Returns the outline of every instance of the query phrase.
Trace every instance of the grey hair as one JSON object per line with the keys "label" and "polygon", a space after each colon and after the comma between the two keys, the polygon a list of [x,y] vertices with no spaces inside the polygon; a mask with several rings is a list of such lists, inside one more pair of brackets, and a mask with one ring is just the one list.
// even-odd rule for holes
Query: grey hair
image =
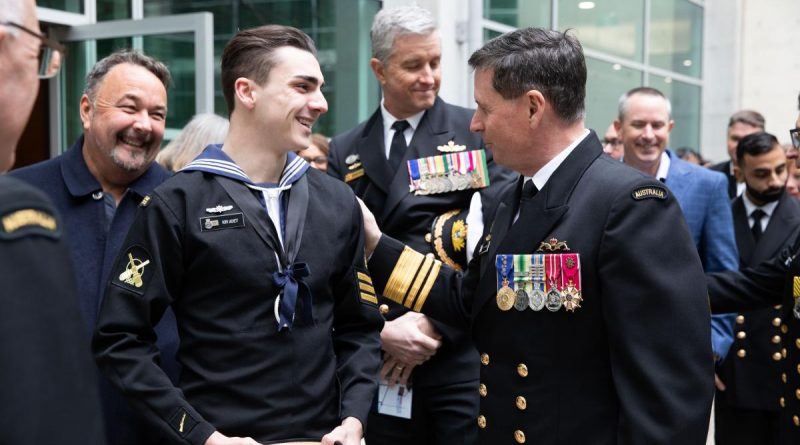
{"label": "grey hair", "polygon": [[665,101],[668,117],[671,117],[671,102],[660,90],[650,87],[637,87],[625,93],[620,97],[618,105],[618,119],[621,123],[624,119],[628,101],[633,96],[639,94],[649,96],[661,97]]}
{"label": "grey hair", "polygon": [[89,100],[94,103],[96,93],[100,83],[114,66],[125,63],[143,67],[155,75],[162,83],[167,90],[170,86],[171,80],[170,72],[164,63],[139,51],[131,49],[122,49],[116,51],[97,62],[91,69],[87,75],[84,94],[88,96]]}
{"label": "grey hair", "polygon": [[372,56],[385,64],[392,55],[394,41],[399,36],[411,34],[418,35],[429,35],[438,29],[432,15],[428,10],[415,6],[404,6],[393,8],[383,9],[376,14],[370,32],[372,47]]}
{"label": "grey hair", "polygon": [[19,0],[0,0],[0,18],[4,21],[14,22],[23,25],[24,11],[27,7],[27,3]]}
{"label": "grey hair", "polygon": [[195,158],[208,144],[223,143],[228,131],[230,121],[212,113],[202,113],[194,116],[191,120],[182,130],[179,135],[160,151],[156,158],[157,162],[167,169],[173,171],[178,171]]}

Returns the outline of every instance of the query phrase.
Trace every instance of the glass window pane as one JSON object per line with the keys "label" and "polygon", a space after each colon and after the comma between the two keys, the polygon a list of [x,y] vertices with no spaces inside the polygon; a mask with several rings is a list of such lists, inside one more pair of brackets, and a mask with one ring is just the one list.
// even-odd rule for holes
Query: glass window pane
{"label": "glass window pane", "polygon": [[[316,43],[320,65],[326,82],[323,91],[329,105],[329,112],[321,116],[313,130],[330,136],[346,130],[368,117],[367,113],[359,113],[363,109],[372,112],[379,102],[379,90],[369,67],[369,29],[373,17],[380,7],[380,2],[373,0],[256,0],[245,2],[234,0],[147,0],[144,5],[145,17],[208,11],[214,15],[215,110],[219,115],[228,115],[222,92],[219,67],[222,50],[231,37],[239,30],[271,23],[297,27],[309,34]],[[176,57],[193,57],[193,48],[176,46]],[[348,91],[348,94],[337,94],[337,90]]]}
{"label": "glass window pane", "polygon": [[617,116],[618,102],[621,95],[634,88],[642,85],[642,73],[639,71],[587,57],[587,69],[586,114],[586,126],[594,130],[602,140],[607,128]]}
{"label": "glass window pane", "polygon": [[483,5],[483,12],[484,18],[511,26],[516,27],[525,27],[529,26],[550,28],[551,4],[551,0],[484,0]]}
{"label": "glass window pane", "polygon": [[100,0],[96,2],[97,14],[97,21],[130,19],[132,11],[131,0]]}
{"label": "glass window pane", "polygon": [[[575,29],[577,36],[585,48],[589,48],[639,62],[643,60],[643,27],[644,1],[635,2],[628,0],[610,0],[592,2],[559,2],[559,15],[558,24],[560,30]],[[591,3],[593,8],[583,9],[579,6]]]}
{"label": "glass window pane", "polygon": [[674,80],[668,77],[650,75],[650,86],[659,90],[671,101],[672,109],[672,118],[675,124],[670,136],[669,148],[673,150],[687,146],[700,152],[700,124],[701,118],[700,113],[701,87]]}
{"label": "glass window pane", "polygon": [[650,63],[657,67],[699,78],[701,74],[703,22],[703,8],[686,0],[660,0],[652,1],[650,37]]}
{"label": "glass window pane", "polygon": [[80,14],[84,14],[84,0],[37,0],[37,6],[40,7],[49,8],[61,11]]}

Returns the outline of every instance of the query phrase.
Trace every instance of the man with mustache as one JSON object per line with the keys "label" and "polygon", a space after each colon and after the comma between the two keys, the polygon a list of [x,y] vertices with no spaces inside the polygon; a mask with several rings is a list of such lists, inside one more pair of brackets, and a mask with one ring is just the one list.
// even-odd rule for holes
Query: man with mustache
{"label": "man with mustache", "polygon": [[[300,30],[286,26],[268,25],[238,32],[225,46],[221,58],[222,89],[230,115],[229,131],[222,145],[211,145],[143,201],[110,276],[92,347],[101,370],[171,443],[199,445],[312,441],[326,445],[360,445],[377,382],[381,320],[372,283],[365,264],[361,215],[354,193],[344,184],[315,169],[293,152],[309,146],[313,123],[329,108],[321,90],[324,84],[313,41]],[[174,309],[181,337],[179,353],[183,367],[177,385],[154,363],[153,325],[169,306]]]}
{"label": "man with mustache", "polygon": [[[738,268],[738,255],[733,230],[733,225],[725,177],[721,174],[687,162],[680,159],[667,149],[670,133],[674,125],[671,115],[671,103],[659,90],[648,87],[640,87],[631,90],[620,98],[618,116],[614,124],[623,143],[624,149],[623,162],[628,165],[665,183],[676,197],[690,230],[705,271],[713,272]],[[732,341],[733,321],[734,315],[712,315],[712,346],[716,361],[724,359]]]}
{"label": "man with mustache", "polygon": [[[730,353],[718,368],[718,373],[727,388],[717,393],[716,414],[716,439],[721,445],[777,444],[778,401],[780,390],[778,363],[781,359],[780,323],[781,311],[773,306],[737,314],[735,338]],[[746,185],[745,192],[735,199],[732,204],[735,232],[742,267],[754,266],[775,256],[783,249],[791,246],[791,234],[800,221],[800,204],[786,192],[787,160],[784,150],[773,135],[762,131],[745,136],[738,142],[735,157],[738,166],[737,179]]]}
{"label": "man with mustache", "polygon": [[[79,109],[84,132],[67,152],[57,157],[10,173],[47,193],[63,217],[71,256],[77,278],[80,307],[86,331],[89,335],[94,331],[103,290],[115,258],[142,199],[167,178],[170,174],[154,161],[162,142],[167,112],[167,89],[171,80],[167,66],[153,58],[133,50],[120,50],[98,61],[88,73]],[[150,429],[142,427],[142,418],[131,410],[121,394],[103,378],[98,377],[104,410],[108,443],[113,445],[155,443],[159,436]],[[174,316],[169,310],[156,328],[157,344],[161,353],[159,363],[172,379],[177,380],[178,366],[175,356],[178,342]]]}

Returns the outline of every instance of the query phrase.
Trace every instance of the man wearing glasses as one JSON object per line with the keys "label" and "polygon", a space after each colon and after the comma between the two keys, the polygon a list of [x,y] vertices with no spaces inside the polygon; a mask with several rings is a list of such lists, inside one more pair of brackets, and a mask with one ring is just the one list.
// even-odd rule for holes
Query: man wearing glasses
{"label": "man wearing glasses", "polygon": [[[779,433],[777,444],[782,445],[797,445],[800,441],[800,227],[795,227],[790,238],[794,240],[791,247],[783,250],[778,256],[753,268],[707,274],[708,288],[712,311],[716,313],[732,312],[753,309],[778,304],[782,305],[782,314],[774,320],[781,333],[781,356],[779,360],[780,375],[775,377],[780,379],[780,397],[776,402],[780,407],[778,427]],[[792,149],[787,153],[787,157],[797,159],[797,152],[800,147],[800,115],[795,128],[790,130]]]}
{"label": "man wearing glasses", "polygon": [[[88,354],[88,340],[81,326],[76,293],[67,248],[63,240],[63,223],[50,201],[32,187],[7,176],[0,176],[0,282],[3,288],[0,292],[0,421],[0,443],[70,444],[103,444],[102,420],[94,377],[94,367]],[[57,72],[62,60],[62,46],[40,34],[33,0],[0,0],[0,174],[13,166],[16,147],[31,111],[39,88],[39,79],[51,77]]]}

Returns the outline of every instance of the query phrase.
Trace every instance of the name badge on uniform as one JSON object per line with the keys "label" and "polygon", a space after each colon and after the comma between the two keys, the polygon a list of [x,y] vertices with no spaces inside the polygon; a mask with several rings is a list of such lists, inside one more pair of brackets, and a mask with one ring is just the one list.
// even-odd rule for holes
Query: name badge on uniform
{"label": "name badge on uniform", "polygon": [[437,194],[469,189],[481,189],[490,184],[485,150],[481,150],[448,152],[444,154],[417,159],[407,161],[410,182],[409,186],[410,192],[419,195]]}
{"label": "name badge on uniform", "polygon": [[242,213],[234,213],[215,216],[209,216],[201,217],[200,220],[201,231],[213,231],[232,228],[241,228],[245,227],[244,219]]}
{"label": "name badge on uniform", "polygon": [[551,312],[559,312],[562,308],[569,312],[573,312],[580,307],[584,299],[581,289],[581,276],[580,253],[550,254],[538,253],[530,255],[513,255],[505,254],[497,255],[496,260],[497,289],[496,300],[499,309],[506,312],[513,307],[520,312],[529,308],[534,311],[540,311],[545,307]]}

